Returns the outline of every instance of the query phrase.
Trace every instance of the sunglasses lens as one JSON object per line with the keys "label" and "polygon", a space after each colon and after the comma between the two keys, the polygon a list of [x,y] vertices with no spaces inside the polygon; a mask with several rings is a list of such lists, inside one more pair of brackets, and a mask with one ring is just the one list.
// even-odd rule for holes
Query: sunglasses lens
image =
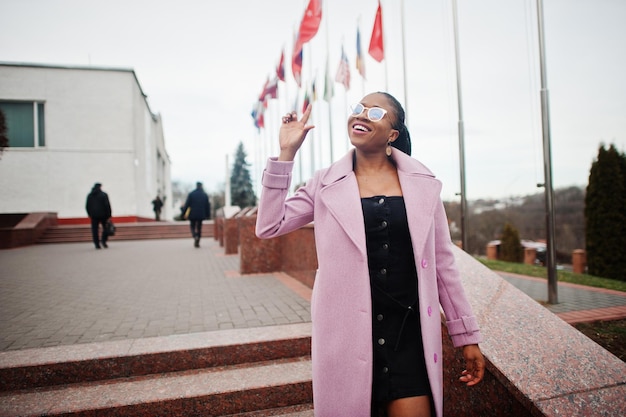
{"label": "sunglasses lens", "polygon": [[355,116],[360,115],[364,110],[364,106],[360,103],[356,103],[351,106],[352,111],[352,115]]}
{"label": "sunglasses lens", "polygon": [[385,112],[383,109],[376,107],[372,108],[370,108],[368,112],[368,118],[372,121],[380,121],[384,116]]}

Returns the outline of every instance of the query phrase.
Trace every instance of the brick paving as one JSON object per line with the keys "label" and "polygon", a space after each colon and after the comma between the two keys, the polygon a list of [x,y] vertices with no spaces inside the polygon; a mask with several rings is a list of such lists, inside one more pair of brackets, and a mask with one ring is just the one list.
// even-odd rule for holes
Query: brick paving
{"label": "brick paving", "polygon": [[306,322],[310,322],[310,303],[273,274],[240,276],[238,255],[225,255],[217,242],[211,238],[202,239],[200,249],[193,248],[193,240],[189,239],[110,241],[108,249],[95,250],[91,243],[75,243],[40,245],[0,251],[0,347],[2,351],[190,333],[235,328],[244,328]]}
{"label": "brick paving", "polygon": [[561,282],[557,283],[557,304],[547,304],[548,294],[548,280],[508,273],[499,272],[500,276],[560,317],[571,324],[587,321],[606,320],[612,320],[626,318],[626,292],[590,287],[574,284]]}
{"label": "brick paving", "polygon": [[[0,251],[0,351],[5,351],[201,332],[235,328],[246,328],[305,322],[310,322],[310,290],[282,273],[239,275],[239,255],[224,255],[223,250],[213,238],[203,238],[200,249],[194,249],[191,238],[126,241],[110,241],[109,249],[95,250],[91,243],[47,244]],[[626,317],[626,293],[610,291],[559,283],[559,304],[545,307],[569,321]],[[501,273],[504,278],[539,302],[547,298],[547,281]]]}

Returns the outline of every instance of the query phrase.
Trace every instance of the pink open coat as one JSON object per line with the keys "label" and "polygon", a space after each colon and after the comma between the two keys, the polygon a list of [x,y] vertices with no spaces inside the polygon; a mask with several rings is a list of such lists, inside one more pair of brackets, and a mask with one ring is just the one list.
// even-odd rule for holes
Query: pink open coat
{"label": "pink open coat", "polygon": [[[316,417],[370,417],[373,357],[371,297],[364,222],[358,186],[353,169],[353,150],[328,168],[316,172],[313,178],[292,196],[287,198],[293,162],[281,162],[272,157],[268,162],[262,180],[263,189],[258,208],[256,232],[260,238],[270,238],[287,233],[314,221],[316,247],[319,267],[315,279],[311,303],[312,321],[312,352],[314,408]],[[423,164],[393,148],[392,157],[395,161],[404,198],[418,275],[419,306],[426,364],[437,416],[443,416],[441,306],[446,317],[447,327],[455,346],[479,343],[480,337],[477,321],[466,298],[455,263],[446,215],[440,198],[441,184]]]}

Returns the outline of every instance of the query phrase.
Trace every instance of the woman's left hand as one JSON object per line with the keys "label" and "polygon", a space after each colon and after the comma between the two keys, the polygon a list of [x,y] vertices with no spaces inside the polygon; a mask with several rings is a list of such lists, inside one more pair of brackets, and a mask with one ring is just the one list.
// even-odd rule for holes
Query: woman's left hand
{"label": "woman's left hand", "polygon": [[462,372],[462,376],[458,379],[462,382],[466,383],[467,386],[472,386],[478,384],[483,379],[485,367],[485,361],[481,351],[477,343],[472,345],[467,345],[463,347],[463,353],[466,363],[466,369]]}

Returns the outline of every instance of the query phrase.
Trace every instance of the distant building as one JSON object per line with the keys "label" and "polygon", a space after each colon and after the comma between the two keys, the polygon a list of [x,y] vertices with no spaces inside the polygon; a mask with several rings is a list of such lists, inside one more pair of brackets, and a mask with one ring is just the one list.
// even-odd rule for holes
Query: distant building
{"label": "distant building", "polygon": [[133,69],[64,66],[0,62],[0,109],[7,118],[9,145],[0,159],[0,213],[56,212],[61,223],[86,222],[85,200],[94,183],[100,182],[104,191],[109,194],[115,219],[131,221],[154,218],[151,202],[157,195],[167,198],[162,218],[171,219],[175,213],[171,210],[172,194],[170,174],[170,161],[165,146],[161,116],[152,112]]}

